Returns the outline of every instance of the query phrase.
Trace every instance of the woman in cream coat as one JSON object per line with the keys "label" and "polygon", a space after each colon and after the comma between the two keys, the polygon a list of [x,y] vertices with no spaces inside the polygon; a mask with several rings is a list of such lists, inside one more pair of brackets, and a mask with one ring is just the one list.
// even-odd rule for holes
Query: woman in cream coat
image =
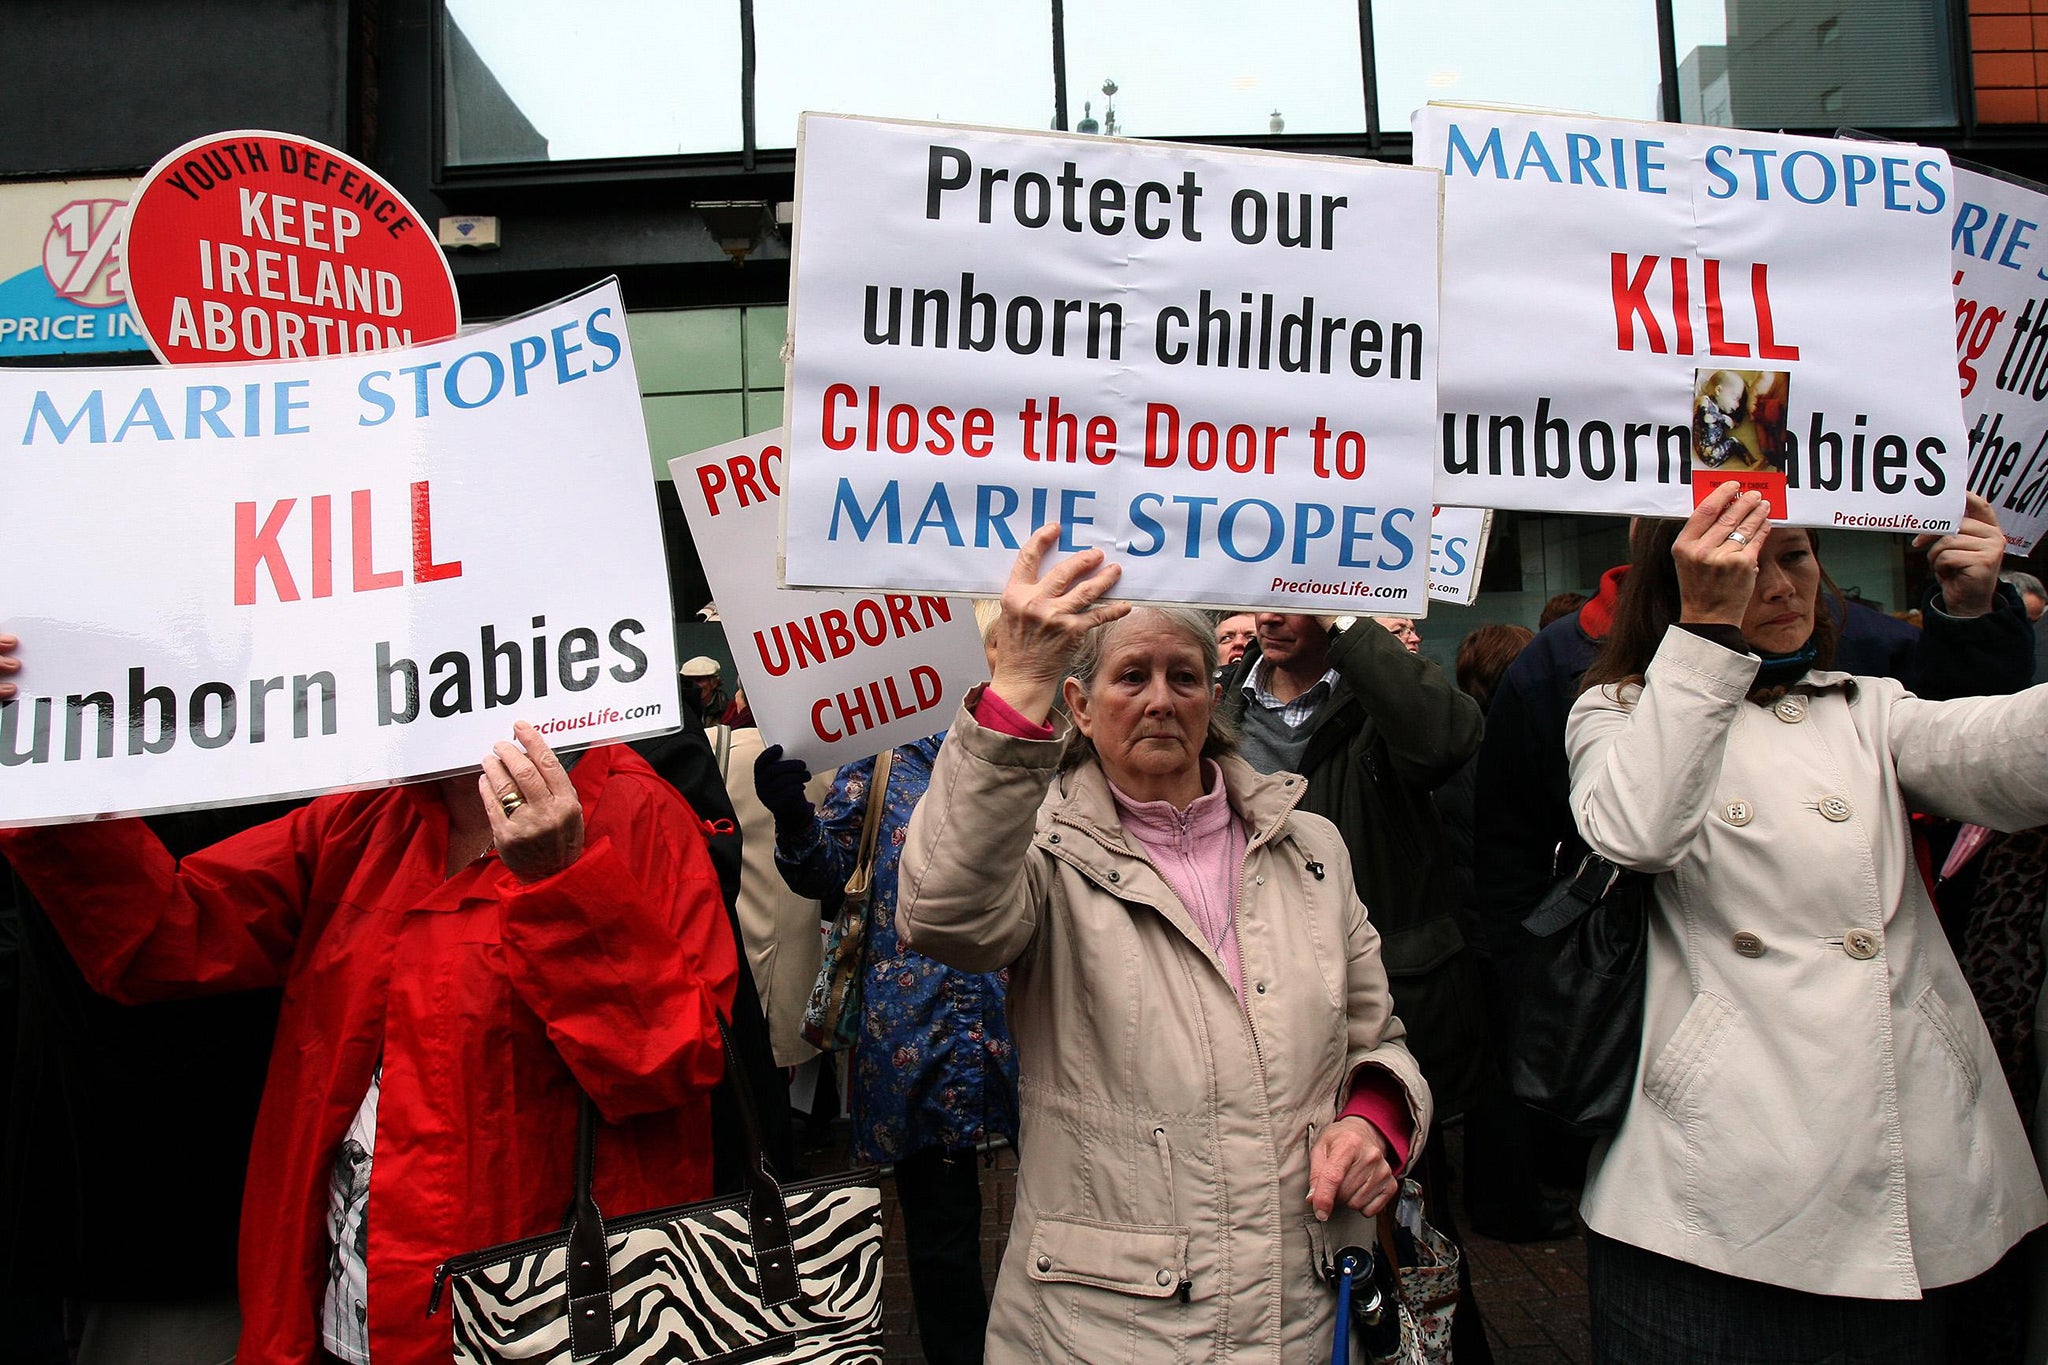
{"label": "woman in cream coat", "polygon": [[[1298,775],[1263,776],[1219,746],[1213,729],[1215,637],[1201,614],[1094,605],[1117,576],[1092,549],[1037,574],[1057,528],[1044,528],[1023,550],[1005,598],[993,683],[953,723],[907,837],[898,907],[898,932],[919,950],[968,972],[1010,967],[1010,1018],[1019,1058],[1022,1135],[1016,1214],[991,1313],[986,1357],[993,1362],[1299,1361],[1329,1356],[1335,1296],[1312,1269],[1332,1208],[1379,1209],[1395,1192],[1395,1170],[1428,1130],[1428,1093],[1394,1019],[1377,938],[1355,893],[1343,844],[1329,822],[1294,809],[1304,787]],[[1061,680],[1079,737],[1047,725]],[[1087,759],[1061,761],[1084,736]]]}
{"label": "woman in cream coat", "polygon": [[[1613,630],[1569,722],[1573,802],[1581,832],[1599,854],[1656,877],[1640,1085],[1621,1128],[1593,1160],[1584,1198],[1596,1359],[1616,1362],[1940,1359],[1947,1302],[1928,1292],[1977,1276],[2048,1215],[2040,1180],[1987,1034],[1924,890],[1910,847],[1906,812],[1917,809],[2008,829],[2048,822],[2048,690],[1940,703],[1918,700],[1893,681],[1828,672],[1831,614],[1815,609],[1823,575],[1805,530],[1769,526],[1762,503],[1729,485],[1709,496],[1686,523],[1643,524]],[[1975,497],[1961,532],[1929,542],[1935,572],[1976,586],[1988,611],[2003,539],[1988,507]]]}

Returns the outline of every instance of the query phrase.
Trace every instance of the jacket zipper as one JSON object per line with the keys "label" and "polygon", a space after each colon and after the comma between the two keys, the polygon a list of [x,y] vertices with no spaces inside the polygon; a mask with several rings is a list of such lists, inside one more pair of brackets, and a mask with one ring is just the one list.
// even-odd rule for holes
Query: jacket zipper
{"label": "jacket zipper", "polygon": [[[1152,1132],[1168,1194],[1170,1225],[1180,1227],[1172,1163],[1166,1130],[1163,1126],[1156,1126]],[[1180,1278],[1178,1286],[1178,1296],[1183,1305],[1191,1302],[1191,1279],[1184,1259],[1180,1267]]]}

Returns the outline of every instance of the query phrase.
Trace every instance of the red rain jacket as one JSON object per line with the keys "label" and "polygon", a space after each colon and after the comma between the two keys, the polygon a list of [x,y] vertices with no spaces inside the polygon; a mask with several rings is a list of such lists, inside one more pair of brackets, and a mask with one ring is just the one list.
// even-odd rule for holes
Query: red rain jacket
{"label": "red rain jacket", "polygon": [[[424,1317],[434,1266],[450,1256],[561,1227],[571,1198],[579,1084],[609,1121],[598,1142],[597,1203],[609,1215],[702,1198],[710,1194],[709,1090],[723,1073],[714,1010],[730,1009],[738,965],[715,874],[691,810],[642,760],[621,746],[589,750],[571,773],[586,816],[586,850],[574,865],[546,881],[522,885],[490,856],[446,877],[447,812],[430,784],[330,796],[175,864],[143,823],[131,820],[0,832],[0,847],[44,904],[94,988],[125,1002],[282,984],[284,1003],[250,1157],[240,1237],[241,1365],[301,1365],[315,1359],[331,1243],[326,1226],[330,1163],[382,1057],[368,1224],[370,1342],[374,1365],[446,1365],[452,1347],[449,1317]],[[171,1168],[181,1135],[162,1134]]]}

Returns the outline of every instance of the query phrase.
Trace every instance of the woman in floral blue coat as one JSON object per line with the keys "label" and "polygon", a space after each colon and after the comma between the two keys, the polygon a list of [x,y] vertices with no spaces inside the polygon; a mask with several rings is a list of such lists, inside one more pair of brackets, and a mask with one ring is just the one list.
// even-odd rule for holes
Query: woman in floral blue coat
{"label": "woman in floral blue coat", "polygon": [[[1016,1141],[1016,1062],[1004,1012],[1005,975],[958,972],[900,946],[895,927],[899,861],[910,816],[927,785],[944,733],[894,749],[878,836],[867,928],[863,1027],[851,1052],[850,1104],[855,1156],[865,1162],[894,1162],[911,1283],[924,1355],[931,1365],[981,1361],[987,1309],[980,1259],[980,1197],[974,1147],[995,1137]],[[777,865],[790,888],[803,897],[834,901],[854,870],[874,759],[841,767],[821,808],[814,810],[802,791],[809,772],[775,746],[763,751],[756,765],[756,789],[777,823]]]}

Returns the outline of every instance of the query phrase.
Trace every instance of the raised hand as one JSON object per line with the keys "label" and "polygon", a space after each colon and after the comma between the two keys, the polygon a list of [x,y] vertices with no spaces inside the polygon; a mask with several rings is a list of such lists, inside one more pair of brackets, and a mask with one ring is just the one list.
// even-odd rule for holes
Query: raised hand
{"label": "raised hand", "polygon": [[1130,604],[1100,602],[1120,578],[1120,566],[1107,562],[1101,549],[1089,548],[1062,559],[1041,575],[1042,559],[1057,543],[1061,527],[1051,524],[1038,529],[1020,549],[1002,598],[1002,612],[997,627],[996,663],[991,687],[1004,702],[1035,723],[1046,722],[1069,663],[1089,629],[1127,615]]}
{"label": "raised hand", "polygon": [[755,794],[773,818],[778,838],[791,841],[811,826],[816,810],[805,792],[812,776],[803,760],[784,757],[783,746],[772,744],[757,754],[754,767]]}
{"label": "raised hand", "polygon": [[1955,617],[1973,617],[1987,614],[1996,606],[1998,578],[2008,544],[1991,505],[1979,493],[1968,493],[1965,516],[1957,532],[1943,536],[1925,534],[1915,537],[1914,546],[1927,549],[1928,564],[1941,586],[1943,610]]}
{"label": "raised hand", "polygon": [[1672,547],[1681,596],[1681,620],[1693,623],[1743,625],[1759,570],[1759,558],[1769,533],[1768,506],[1754,490],[1737,494],[1736,485],[1728,482],[1707,495],[1687,520]]}
{"label": "raised hand", "polygon": [[584,823],[579,799],[568,772],[537,730],[523,721],[514,723],[516,744],[499,740],[483,761],[479,788],[499,857],[504,866],[523,882],[535,882],[558,873],[574,863],[583,850]]}

